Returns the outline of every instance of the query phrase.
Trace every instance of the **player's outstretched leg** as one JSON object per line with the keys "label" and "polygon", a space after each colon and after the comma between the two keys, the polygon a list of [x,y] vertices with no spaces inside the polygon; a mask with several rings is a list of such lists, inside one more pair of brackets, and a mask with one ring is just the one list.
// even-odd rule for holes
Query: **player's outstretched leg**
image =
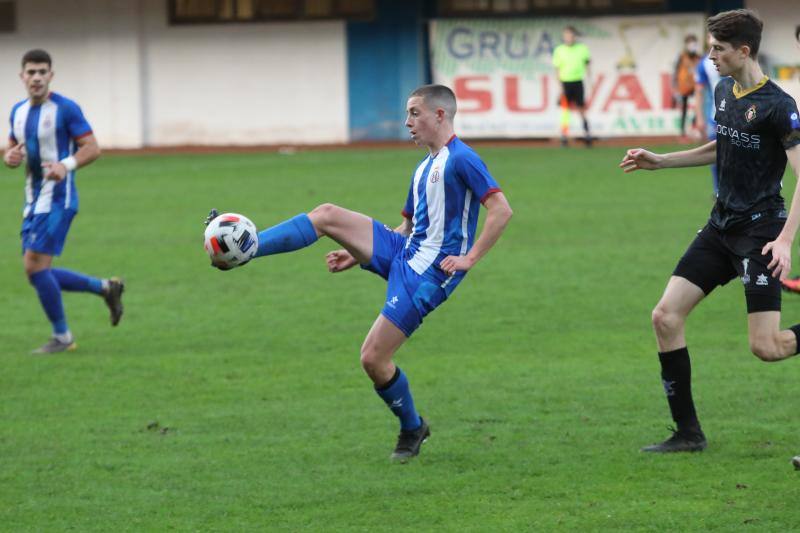
{"label": "player's outstretched leg", "polygon": [[24,264],[26,273],[31,284],[35,289],[43,309],[51,324],[53,333],[51,339],[45,344],[31,353],[35,354],[47,354],[73,350],[77,347],[68,326],[63,307],[60,287],[50,268],[52,261],[52,256],[38,253],[27,250],[24,256]]}
{"label": "player's outstretched leg", "polygon": [[73,292],[87,292],[96,294],[102,297],[109,309],[111,322],[112,326],[116,326],[120,321],[123,313],[122,296],[124,289],[124,282],[121,278],[114,277],[107,279],[94,278],[81,273],[59,268],[52,268],[52,272],[62,290]]}
{"label": "player's outstretched leg", "polygon": [[373,226],[371,217],[330,204],[322,204],[307,214],[300,214],[277,225],[262,231],[258,235],[259,245],[256,257],[291,252],[311,245],[323,236],[327,236],[343,246],[362,264],[368,264],[372,255]]}
{"label": "player's outstretched leg", "polygon": [[642,448],[642,451],[659,453],[697,451],[705,449],[707,443],[696,414],[691,391],[691,365],[684,333],[685,320],[690,312],[705,295],[701,289],[684,278],[674,276],[670,279],[664,294],[654,310],[652,319],[658,342],[662,381],[672,416],[677,426],[671,437],[660,443]]}
{"label": "player's outstretched leg", "polygon": [[401,430],[391,459],[403,463],[419,454],[421,445],[430,435],[429,426],[416,410],[407,377],[403,371],[392,362],[393,355],[406,339],[405,334],[384,316],[379,315],[367,336],[361,348],[361,362],[364,369],[374,383],[376,392],[400,421]]}

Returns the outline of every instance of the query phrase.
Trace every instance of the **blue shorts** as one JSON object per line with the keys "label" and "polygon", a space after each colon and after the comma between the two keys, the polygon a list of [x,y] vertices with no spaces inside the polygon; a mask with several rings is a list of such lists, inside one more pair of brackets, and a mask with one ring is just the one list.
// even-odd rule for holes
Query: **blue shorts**
{"label": "blue shorts", "polygon": [[31,214],[23,220],[21,232],[22,248],[23,253],[27,250],[56,257],[61,254],[72,220],[77,213],[73,210],[55,209],[49,213]]}
{"label": "blue shorts", "polygon": [[361,267],[379,275],[388,281],[386,302],[381,313],[408,337],[419,327],[425,316],[446,300],[447,294],[440,285],[417,274],[408,264],[404,257],[406,238],[389,227],[373,219],[373,254],[369,264]]}

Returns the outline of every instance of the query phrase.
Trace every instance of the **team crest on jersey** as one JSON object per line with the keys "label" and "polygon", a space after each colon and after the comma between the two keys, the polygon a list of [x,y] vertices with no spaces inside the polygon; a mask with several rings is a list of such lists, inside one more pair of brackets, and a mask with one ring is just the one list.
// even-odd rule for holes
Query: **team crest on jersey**
{"label": "team crest on jersey", "polygon": [[798,113],[793,111],[790,115],[790,119],[791,127],[794,129],[800,129],[800,120],[798,117]]}
{"label": "team crest on jersey", "polygon": [[439,173],[438,169],[434,169],[432,173],[431,172],[430,181],[431,183],[435,183],[439,181],[440,177],[440,173]]}
{"label": "team crest on jersey", "polygon": [[751,122],[756,116],[756,107],[753,103],[748,109],[745,114],[745,119],[746,117],[747,122]]}
{"label": "team crest on jersey", "polygon": [[46,117],[42,123],[42,127],[45,129],[49,129],[52,125],[52,120],[49,118],[51,117]]}

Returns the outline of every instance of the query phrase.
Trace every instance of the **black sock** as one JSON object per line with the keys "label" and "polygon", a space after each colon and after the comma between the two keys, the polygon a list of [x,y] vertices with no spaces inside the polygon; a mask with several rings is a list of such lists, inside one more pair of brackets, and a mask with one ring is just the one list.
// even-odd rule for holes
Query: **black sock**
{"label": "black sock", "polygon": [[590,136],[589,125],[587,119],[584,118],[583,121],[583,127],[586,137],[588,137]]}
{"label": "black sock", "polygon": [[789,328],[795,335],[797,344],[795,352],[795,354],[800,354],[800,323]]}
{"label": "black sock", "polygon": [[700,426],[697,417],[691,393],[691,367],[688,349],[684,347],[670,352],[658,352],[662,370],[661,375],[663,384],[673,419],[677,425],[679,430],[699,430]]}

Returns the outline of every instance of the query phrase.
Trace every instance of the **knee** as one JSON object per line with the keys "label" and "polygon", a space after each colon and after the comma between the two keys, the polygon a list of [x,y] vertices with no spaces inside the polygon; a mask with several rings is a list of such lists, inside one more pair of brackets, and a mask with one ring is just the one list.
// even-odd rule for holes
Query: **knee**
{"label": "knee", "polygon": [[380,359],[377,352],[371,344],[366,342],[361,346],[360,361],[362,367],[369,376],[373,375],[378,369]]}
{"label": "knee", "polygon": [[315,227],[322,229],[331,224],[332,221],[336,219],[336,214],[341,208],[331,203],[324,203],[313,209],[308,215]]}
{"label": "knee", "polygon": [[652,323],[656,332],[660,334],[668,334],[673,333],[681,327],[683,323],[683,317],[676,313],[670,311],[665,307],[659,304],[654,309],[652,312]]}
{"label": "knee", "polygon": [[24,260],[24,270],[27,278],[30,281],[31,276],[45,269],[45,265],[43,265],[36,261],[32,260]]}
{"label": "knee", "polygon": [[753,354],[761,360],[765,362],[772,362],[780,360],[782,357],[778,340],[770,336],[759,336],[761,337],[750,338],[750,349]]}

